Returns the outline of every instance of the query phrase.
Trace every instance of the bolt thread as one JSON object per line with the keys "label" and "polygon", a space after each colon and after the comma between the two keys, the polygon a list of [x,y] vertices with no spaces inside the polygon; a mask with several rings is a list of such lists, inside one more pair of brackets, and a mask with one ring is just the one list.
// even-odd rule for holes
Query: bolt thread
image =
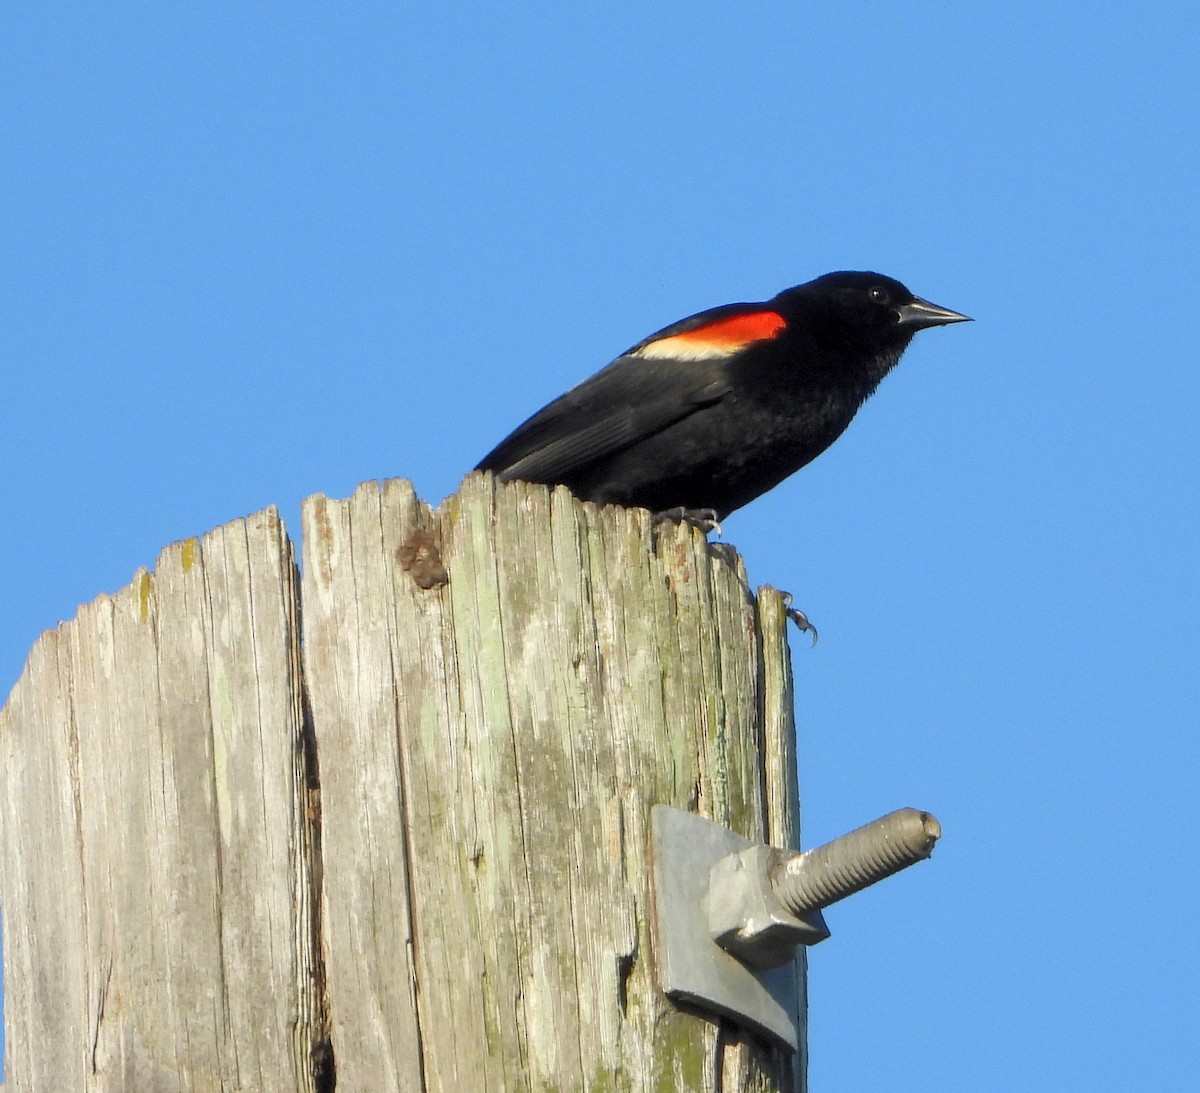
{"label": "bolt thread", "polygon": [[941,832],[939,822],[929,813],[907,808],[895,811],[811,851],[792,857],[777,867],[772,877],[775,894],[791,913],[798,915],[822,909],[929,856]]}

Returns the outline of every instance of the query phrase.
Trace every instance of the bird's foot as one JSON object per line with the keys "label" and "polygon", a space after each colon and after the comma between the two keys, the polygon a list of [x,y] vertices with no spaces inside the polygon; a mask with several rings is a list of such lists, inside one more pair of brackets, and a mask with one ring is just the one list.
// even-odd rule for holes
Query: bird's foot
{"label": "bird's foot", "polygon": [[670,509],[654,513],[651,518],[652,533],[663,522],[686,523],[698,529],[706,537],[714,531],[718,537],[722,536],[722,530],[716,510],[711,508],[689,509],[682,506],[678,506]]}
{"label": "bird's foot", "polygon": [[783,597],[786,617],[795,623],[800,631],[812,634],[812,645],[815,646],[818,640],[818,631],[812,624],[804,612],[792,606],[793,602],[793,597],[791,593],[783,592]]}

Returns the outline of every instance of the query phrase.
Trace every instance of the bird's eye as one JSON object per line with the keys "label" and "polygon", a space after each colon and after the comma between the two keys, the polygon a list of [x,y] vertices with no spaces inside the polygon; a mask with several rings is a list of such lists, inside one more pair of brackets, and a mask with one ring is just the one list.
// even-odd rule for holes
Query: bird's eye
{"label": "bird's eye", "polygon": [[874,286],[869,291],[869,295],[873,302],[881,304],[885,304],[889,302],[889,295],[886,289],[882,286]]}

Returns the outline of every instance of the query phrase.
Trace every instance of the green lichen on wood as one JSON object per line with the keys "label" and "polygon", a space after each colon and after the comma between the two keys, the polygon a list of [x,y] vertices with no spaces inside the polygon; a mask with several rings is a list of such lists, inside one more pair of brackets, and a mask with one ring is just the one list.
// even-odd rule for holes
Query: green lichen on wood
{"label": "green lichen on wood", "polygon": [[[648,918],[650,901],[645,853],[650,807],[660,802],[691,808],[758,838],[765,829],[763,730],[760,622],[737,554],[709,544],[689,526],[665,527],[652,539],[646,513],[580,504],[566,492],[475,475],[436,512],[422,508],[405,484],[329,507],[317,557],[306,559],[305,573],[339,579],[330,558],[353,559],[346,589],[390,588],[386,605],[306,593],[306,641],[323,654],[309,674],[331,680],[362,679],[354,662],[370,661],[376,686],[390,689],[367,704],[379,715],[392,702],[392,758],[398,772],[403,853],[381,843],[365,872],[341,869],[327,842],[326,888],[335,913],[351,914],[366,878],[390,877],[411,919],[410,964],[393,960],[392,986],[364,998],[361,969],[333,960],[329,973],[335,1013],[367,1009],[380,1032],[339,1069],[339,1080],[372,1089],[404,1064],[382,1033],[409,993],[395,982],[413,976],[420,1019],[422,1080],[428,1088],[699,1090],[722,1058],[772,1051],[754,1043],[722,1046],[711,1021],[676,1011],[657,988]],[[395,552],[419,524],[434,531],[450,581],[443,588],[421,589],[395,562]],[[376,811],[338,731],[329,732],[321,750],[338,788],[322,795],[347,814]],[[344,686],[315,724],[356,726],[367,692],[349,696]],[[365,623],[385,648],[358,646]]]}

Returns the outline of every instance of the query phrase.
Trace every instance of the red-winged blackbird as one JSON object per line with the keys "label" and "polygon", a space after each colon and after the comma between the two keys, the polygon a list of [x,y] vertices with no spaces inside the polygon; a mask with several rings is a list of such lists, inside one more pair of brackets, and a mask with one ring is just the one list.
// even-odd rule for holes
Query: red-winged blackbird
{"label": "red-winged blackbird", "polygon": [[916,297],[899,281],[872,272],[836,272],[782,292],[767,302],[732,304],[707,310],[667,327],[629,349],[601,371],[536,413],[483,459],[477,469],[494,471],[499,479],[566,485],[580,499],[651,509],[712,510],[718,520],[767,491],[831,446],[921,329],[969,319]]}

